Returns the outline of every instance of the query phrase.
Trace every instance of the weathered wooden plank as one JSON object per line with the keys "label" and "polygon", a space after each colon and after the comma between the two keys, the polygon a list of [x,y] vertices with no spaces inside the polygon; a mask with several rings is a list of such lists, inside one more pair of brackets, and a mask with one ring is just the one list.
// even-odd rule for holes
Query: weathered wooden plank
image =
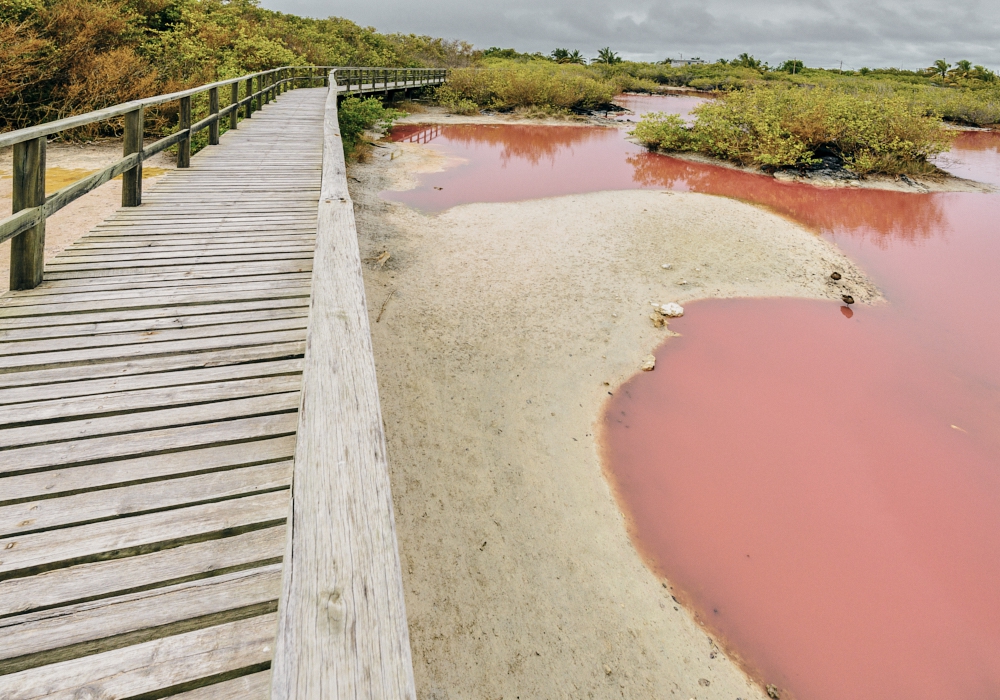
{"label": "weathered wooden plank", "polygon": [[171,696],[171,700],[270,700],[271,672],[267,670],[184,693]]}
{"label": "weathered wooden plank", "polygon": [[287,435],[295,432],[296,416],[293,412],[227,420],[204,424],[183,426],[121,434],[110,440],[103,436],[80,440],[13,448],[0,453],[4,458],[0,463],[0,472],[8,474],[92,462],[150,455],[172,450],[181,450]]}
{"label": "weathered wooden plank", "polygon": [[218,326],[284,319],[300,318],[306,316],[308,307],[304,305],[299,307],[257,310],[237,313],[194,315],[169,318],[137,319],[133,321],[124,321],[104,323],[85,323],[0,330],[0,343],[51,338],[67,338],[79,336],[96,336],[134,332],[153,332],[173,329],[194,328],[202,326]]}
{"label": "weathered wooden plank", "polygon": [[268,662],[273,652],[275,614],[269,614],[138,644],[120,649],[0,676],[0,696],[6,700],[75,700],[85,698],[126,698],[220,674],[228,671],[259,666]]}
{"label": "weathered wooden plank", "polygon": [[353,208],[347,188],[335,93],[329,92],[324,123],[324,163],[309,335],[303,373],[308,390],[301,393],[293,482],[293,506],[285,564],[272,689],[273,700],[314,700],[318,698],[365,698],[384,700],[414,700],[415,692],[383,430]]}
{"label": "weathered wooden plank", "polygon": [[99,561],[48,571],[29,577],[0,580],[0,614],[7,615],[113,595],[188,578],[208,575],[212,572],[247,566],[256,562],[272,561],[283,556],[285,544],[285,525],[278,525],[229,537],[190,544],[131,557]]}
{"label": "weathered wooden plank", "polygon": [[115,278],[119,279],[133,277],[139,285],[143,279],[153,279],[165,275],[181,275],[192,277],[210,278],[221,272],[220,277],[233,276],[282,274],[286,272],[312,272],[312,259],[296,259],[277,261],[255,261],[239,265],[241,269],[237,272],[234,265],[223,263],[199,266],[192,268],[179,268],[171,266],[148,266],[141,269],[72,271],[53,273],[46,272],[47,280],[55,282],[66,280],[80,280],[84,279],[99,280],[103,278]]}
{"label": "weathered wooden plank", "polygon": [[41,402],[85,396],[194,384],[294,374],[301,375],[301,359],[282,360],[235,364],[228,364],[224,366],[136,375],[115,376],[98,379],[51,383],[28,387],[0,388],[0,407],[15,404],[36,405]]}
{"label": "weathered wooden plank", "polygon": [[[11,305],[0,307],[0,318],[6,319],[12,317],[80,313],[90,313],[128,309],[157,308],[167,306],[201,306],[213,304],[231,304],[237,301],[245,302],[264,301],[282,298],[308,297],[310,288],[306,286],[263,290],[234,291],[228,296],[223,289],[213,293],[193,294],[182,288],[175,290],[166,289],[143,296],[109,300],[104,303],[98,301],[88,302],[66,302],[49,304]],[[204,308],[199,311],[204,314]]]}
{"label": "weathered wooden plank", "polygon": [[[43,431],[32,425],[0,429],[0,448],[11,448],[37,444],[57,444],[62,441],[83,440],[102,435],[121,435],[169,427],[212,422],[243,416],[263,415],[291,410],[297,407],[299,391],[295,390],[253,397],[222,400],[177,408],[168,408],[58,422],[48,424]],[[293,384],[298,385],[298,378],[293,378]]]}
{"label": "weathered wooden plank", "polygon": [[7,536],[157,510],[228,498],[287,487],[290,483],[291,463],[287,461],[157,481],[148,481],[130,486],[92,491],[62,497],[37,499],[0,507],[0,536]]}
{"label": "weathered wooden plank", "polygon": [[224,282],[204,281],[200,284],[159,288],[156,292],[144,289],[93,290],[89,289],[75,290],[60,294],[56,291],[49,294],[15,297],[0,306],[0,313],[6,314],[11,309],[33,309],[40,314],[48,313],[48,304],[79,304],[88,303],[92,306],[113,305],[120,302],[134,306],[136,300],[145,302],[150,297],[169,303],[174,297],[184,297],[190,302],[198,303],[199,299],[216,297],[222,294],[260,297],[273,291],[280,295],[296,292],[307,296],[310,288],[308,281],[301,279],[285,280],[280,277],[269,280],[250,282],[230,281]]}
{"label": "weathered wooden plank", "polygon": [[[133,360],[105,362],[86,366],[86,377],[95,378],[138,375],[246,363],[269,360],[287,359],[301,357],[304,353],[304,339],[291,342],[232,348],[212,349],[167,356],[158,356]],[[0,373],[0,387],[27,387],[57,382],[76,381],[80,376],[80,368],[77,364],[60,367],[4,373]]]}
{"label": "weathered wooden plank", "polygon": [[294,451],[294,437],[287,436],[206,448],[188,450],[82,466],[23,473],[3,477],[0,484],[3,502],[43,497],[50,497],[101,488],[108,488],[130,483],[182,476],[188,474],[244,467],[290,459]]}
{"label": "weathered wooden plank", "polygon": [[173,354],[219,349],[260,345],[272,345],[298,341],[305,336],[304,330],[291,330],[244,334],[209,338],[198,338],[187,340],[175,340],[143,344],[118,345],[107,348],[95,348],[25,355],[0,356],[0,378],[4,378],[4,372],[15,372],[71,364],[75,365],[117,361],[130,357]]}
{"label": "weathered wooden plank", "polygon": [[268,523],[277,524],[288,516],[288,490],[281,490],[234,499],[154,513],[137,515],[85,525],[29,534],[0,537],[0,576],[44,566],[66,565],[113,552],[179,542],[252,525]]}
{"label": "weathered wooden plank", "polygon": [[159,626],[234,609],[277,600],[280,589],[280,563],[261,567],[110,598],[106,598],[61,608],[0,618],[0,660],[21,657],[49,650]]}
{"label": "weathered wooden plank", "polygon": [[65,271],[99,269],[110,270],[138,269],[155,266],[162,267],[172,267],[194,265],[225,263],[282,260],[307,259],[312,256],[307,253],[287,253],[264,255],[249,253],[242,255],[215,255],[200,257],[179,257],[168,260],[146,261],[150,264],[143,264],[143,261],[134,261],[126,260],[114,262],[96,263],[78,259],[56,258],[52,260],[51,265],[53,269],[61,272]]}
{"label": "weathered wooden plank", "polygon": [[261,321],[249,321],[237,324],[202,326],[157,330],[150,330],[88,335],[73,338],[61,337],[54,339],[46,339],[0,342],[0,355],[20,355],[90,348],[110,348],[115,346],[150,343],[200,338],[217,338],[234,334],[262,333],[274,331],[283,331],[306,328],[307,318],[301,315],[296,317]]}

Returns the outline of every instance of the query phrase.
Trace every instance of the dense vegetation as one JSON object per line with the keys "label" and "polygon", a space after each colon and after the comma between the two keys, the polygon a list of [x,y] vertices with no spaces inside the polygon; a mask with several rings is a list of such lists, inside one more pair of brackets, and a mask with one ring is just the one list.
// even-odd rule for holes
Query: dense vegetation
{"label": "dense vegetation", "polygon": [[[471,45],[423,36],[378,33],[341,18],[311,19],[261,9],[255,0],[0,0],[0,130],[7,130],[105,107],[116,103],[284,65],[368,65],[413,67],[426,66],[449,67],[466,65],[475,58]],[[160,117],[169,122],[169,113]]]}
{"label": "dense vegetation", "polygon": [[902,96],[880,91],[849,92],[832,88],[803,89],[779,84],[755,86],[725,93],[718,99],[696,108],[694,124],[688,127],[677,115],[651,114],[641,120],[633,133],[643,142],[652,147],[670,151],[696,151],[745,165],[755,165],[768,170],[817,164],[822,156],[831,156],[859,175],[875,173],[894,174],[913,174],[934,172],[929,158],[947,149],[950,142],[949,132],[942,128],[939,119],[927,115],[922,107]]}
{"label": "dense vegetation", "polygon": [[808,68],[799,61],[787,61],[775,70],[745,54],[735,60],[685,66],[625,62],[612,66],[594,67],[607,77],[626,75],[638,82],[629,87],[640,91],[654,91],[659,87],[687,87],[705,91],[720,92],[770,85],[784,85],[808,88],[818,87],[839,90],[849,94],[877,91],[898,95],[920,106],[927,114],[962,123],[980,126],[1000,123],[1000,77],[981,66],[973,66],[967,61],[960,61],[954,67],[941,60],[924,71],[862,68],[859,72]]}
{"label": "dense vegetation", "polygon": [[559,63],[547,60],[523,60],[491,57],[482,60],[478,66],[451,70],[448,83],[437,90],[437,100],[458,113],[470,113],[484,109],[505,111],[514,110],[532,110],[547,113],[574,110],[588,110],[609,104],[621,90],[618,84],[599,75],[587,67],[573,63]]}
{"label": "dense vegetation", "polygon": [[[701,90],[720,98],[701,108],[692,128],[668,116],[651,117],[640,124],[635,134],[650,146],[670,150],[695,150],[731,160],[772,168],[809,165],[824,155],[834,155],[857,172],[921,172],[930,168],[927,159],[948,145],[940,119],[975,125],[1000,124],[1000,81],[993,72],[964,60],[952,65],[941,59],[922,71],[864,68],[858,71],[814,69],[793,58],[774,68],[745,53],[733,59],[695,65],[627,62],[608,46],[588,61],[579,51],[559,47],[547,55],[498,48],[476,51],[467,43],[414,35],[382,34],[344,19],[309,19],[262,9],[256,0],[0,0],[0,131],[97,109],[132,99],[284,65],[362,65],[451,67],[449,83],[436,91],[435,100],[456,112],[517,111],[528,116],[578,113],[605,107],[622,91],[659,92],[675,86]],[[367,100],[349,104],[341,114],[358,124],[383,125],[394,116]],[[149,130],[163,132],[176,123],[176,106],[165,106],[146,115]],[[100,127],[114,134],[119,125],[113,122]],[[194,104],[195,113],[206,110],[205,104]]]}

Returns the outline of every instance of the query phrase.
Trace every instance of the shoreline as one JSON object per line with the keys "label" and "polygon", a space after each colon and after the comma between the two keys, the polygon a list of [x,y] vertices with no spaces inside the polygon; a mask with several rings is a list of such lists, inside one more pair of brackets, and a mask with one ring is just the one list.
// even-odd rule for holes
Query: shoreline
{"label": "shoreline", "polygon": [[[827,284],[828,269],[842,269],[860,303],[880,303],[881,296],[865,275],[840,252],[805,229],[759,207],[711,195],[645,190],[608,191],[516,202],[467,204],[429,215],[379,197],[380,190],[413,188],[418,175],[450,166],[444,155],[416,144],[393,143],[367,162],[349,166],[363,259],[391,254],[382,267],[369,261],[364,273],[387,440],[415,670],[421,697],[598,697],[765,698],[764,691],[672,595],[669,583],[654,573],[633,545],[626,518],[605,475],[599,429],[607,396],[637,372],[643,359],[671,333],[650,323],[651,301],[685,303],[702,297],[791,296],[836,300],[841,290]],[[680,288],[660,266],[667,255],[694,284]]]}
{"label": "shoreline", "polygon": [[[929,176],[910,176],[898,177],[882,175],[875,175],[860,179],[841,179],[830,177],[801,175],[791,171],[781,171],[771,174],[751,166],[744,166],[702,154],[686,152],[659,152],[669,157],[716,166],[771,178],[784,182],[797,182],[821,188],[844,188],[873,189],[920,194],[943,192],[991,193],[997,191],[994,186],[948,174]],[[412,113],[396,121],[396,125],[421,124],[436,125],[459,124],[485,125],[508,124],[527,126],[586,126],[629,130],[636,122],[623,122],[598,117],[577,115],[573,117],[540,119],[510,114],[493,114],[463,115],[452,114],[442,107],[424,106],[425,111]],[[634,137],[624,136],[630,142],[642,146]]]}

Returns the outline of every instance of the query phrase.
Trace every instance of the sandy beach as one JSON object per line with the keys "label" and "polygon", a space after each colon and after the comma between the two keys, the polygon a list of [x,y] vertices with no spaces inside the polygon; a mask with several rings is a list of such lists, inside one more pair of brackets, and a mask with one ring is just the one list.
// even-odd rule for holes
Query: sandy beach
{"label": "sandy beach", "polygon": [[[780,296],[838,299],[846,288],[862,303],[879,303],[879,294],[863,273],[833,247],[805,229],[764,210],[732,200],[698,194],[645,191],[602,192],[511,203],[467,204],[431,216],[378,197],[379,190],[412,188],[416,175],[450,165],[432,149],[413,144],[395,144],[350,169],[362,254],[371,262],[388,250],[388,262],[366,265],[365,280],[389,451],[398,532],[419,697],[436,700],[463,698],[762,698],[764,694],[672,598],[670,584],[648,570],[629,541],[629,528],[603,475],[597,429],[604,402],[670,332],[650,321],[651,304],[713,297]],[[833,269],[845,277],[838,286],[828,279]]]}

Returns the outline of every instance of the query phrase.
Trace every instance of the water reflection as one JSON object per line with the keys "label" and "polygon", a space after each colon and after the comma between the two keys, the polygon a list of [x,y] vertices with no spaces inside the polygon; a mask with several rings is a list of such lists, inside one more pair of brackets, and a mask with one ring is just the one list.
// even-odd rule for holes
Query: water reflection
{"label": "water reflection", "polygon": [[522,160],[532,165],[537,165],[543,161],[554,164],[557,156],[571,155],[573,147],[605,136],[605,130],[584,126],[557,126],[541,127],[529,125],[468,125],[461,125],[401,127],[393,132],[393,140],[400,141],[427,143],[443,135],[449,146],[470,150],[485,149],[496,153],[502,165],[506,166],[514,159]]}
{"label": "water reflection", "polygon": [[806,184],[785,182],[728,168],[687,161],[646,152],[626,156],[634,171],[634,181],[642,187],[659,187],[724,196],[759,204],[815,230],[835,234],[848,234],[869,239],[883,247],[887,239],[910,240],[925,239],[940,231],[944,220],[944,213],[940,196],[850,188],[820,188]]}
{"label": "water reflection", "polygon": [[616,98],[615,103],[631,111],[615,118],[619,121],[634,122],[639,120],[643,115],[652,112],[661,112],[671,114],[677,114],[689,122],[693,120],[691,113],[696,107],[709,101],[705,98],[691,95],[676,95],[662,96],[627,94]]}

